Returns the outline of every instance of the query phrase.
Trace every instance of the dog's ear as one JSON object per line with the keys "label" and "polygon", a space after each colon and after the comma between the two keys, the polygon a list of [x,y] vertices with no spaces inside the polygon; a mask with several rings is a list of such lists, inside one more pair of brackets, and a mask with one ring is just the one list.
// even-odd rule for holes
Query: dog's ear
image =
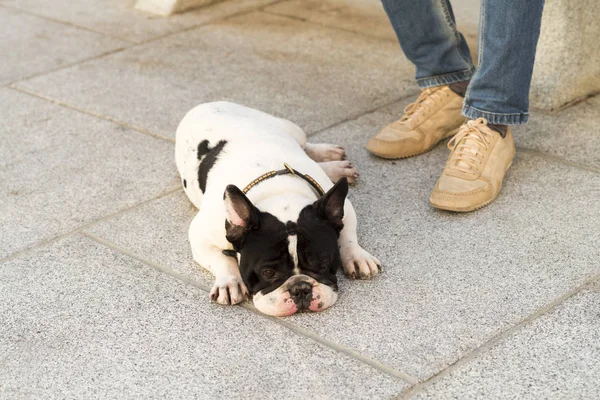
{"label": "dog's ear", "polygon": [[234,185],[228,185],[225,190],[224,195],[224,200],[226,212],[226,219],[225,223],[227,240],[232,244],[236,250],[240,250],[244,235],[250,230],[258,229],[259,225],[259,211],[250,201],[240,189]]}
{"label": "dog's ear", "polygon": [[345,200],[348,193],[348,183],[347,178],[343,177],[326,193],[318,200],[313,205],[315,208],[318,216],[330,222],[335,229],[339,233],[343,227],[344,207]]}

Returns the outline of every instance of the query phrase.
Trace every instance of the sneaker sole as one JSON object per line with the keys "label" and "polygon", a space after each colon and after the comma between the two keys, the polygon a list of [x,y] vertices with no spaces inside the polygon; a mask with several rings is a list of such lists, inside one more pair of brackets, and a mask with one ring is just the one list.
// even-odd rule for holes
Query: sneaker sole
{"label": "sneaker sole", "polygon": [[[430,202],[432,206],[436,208],[441,210],[457,212],[464,213],[475,211],[480,209],[490,204],[496,200],[500,193],[502,188],[502,184],[494,197],[487,201],[481,204],[466,208],[462,208],[458,207],[454,208],[435,204]],[[512,165],[512,161],[507,168],[505,172],[505,178],[506,174]]]}
{"label": "sneaker sole", "polygon": [[420,155],[425,154],[431,151],[436,147],[444,140],[457,134],[460,128],[460,126],[441,137],[439,141],[434,144],[428,149],[421,152],[411,154],[402,156],[390,156],[377,154],[368,150],[372,154],[380,158],[391,160],[396,160],[409,158]]}

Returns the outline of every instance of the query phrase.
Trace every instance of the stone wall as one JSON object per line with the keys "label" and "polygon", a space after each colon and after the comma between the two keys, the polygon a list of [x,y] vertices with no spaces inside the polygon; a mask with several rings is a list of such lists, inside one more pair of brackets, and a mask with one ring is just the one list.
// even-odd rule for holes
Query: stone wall
{"label": "stone wall", "polygon": [[222,0],[137,0],[135,7],[136,9],[154,14],[165,16],[168,16],[172,14],[182,12],[194,8],[217,2]]}
{"label": "stone wall", "polygon": [[600,92],[600,0],[546,0],[542,24],[542,30],[537,52],[530,97],[532,107],[548,110],[558,110],[576,101]]}

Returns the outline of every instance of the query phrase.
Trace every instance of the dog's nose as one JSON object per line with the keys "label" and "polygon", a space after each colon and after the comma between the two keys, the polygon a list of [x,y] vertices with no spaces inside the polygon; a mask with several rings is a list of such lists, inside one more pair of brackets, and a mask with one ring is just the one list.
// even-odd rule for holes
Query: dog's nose
{"label": "dog's nose", "polygon": [[289,290],[291,297],[296,304],[300,310],[308,309],[312,300],[312,286],[309,282],[301,282],[294,283]]}

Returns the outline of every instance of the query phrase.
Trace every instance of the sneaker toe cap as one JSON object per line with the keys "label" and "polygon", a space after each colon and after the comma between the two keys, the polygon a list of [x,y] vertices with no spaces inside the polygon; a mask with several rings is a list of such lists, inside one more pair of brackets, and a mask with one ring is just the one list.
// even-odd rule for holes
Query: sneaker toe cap
{"label": "sneaker toe cap", "polygon": [[479,179],[471,181],[443,175],[439,180],[431,194],[430,201],[434,207],[446,210],[457,211],[470,211],[478,208],[484,205],[492,199],[494,195],[490,184],[483,179]]}
{"label": "sneaker toe cap", "polygon": [[368,141],[366,148],[375,155],[387,158],[401,158],[409,156],[421,151],[422,144],[420,140],[421,138],[418,132],[409,130],[399,130],[394,128],[386,127],[375,136]]}

